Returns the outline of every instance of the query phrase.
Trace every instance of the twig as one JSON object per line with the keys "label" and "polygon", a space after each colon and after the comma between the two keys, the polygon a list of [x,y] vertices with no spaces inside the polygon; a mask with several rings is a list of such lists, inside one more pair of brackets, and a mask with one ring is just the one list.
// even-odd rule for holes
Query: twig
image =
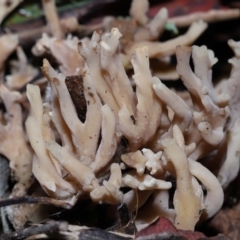
{"label": "twig", "polygon": [[[94,31],[103,27],[103,25],[102,23],[90,25],[85,25],[77,24],[72,25],[71,28],[66,28],[66,24],[67,25],[69,26],[68,22],[72,20],[75,17],[68,17],[70,18],[65,18],[60,20],[60,24],[63,30],[64,34],[73,33],[71,32],[76,32],[81,36],[85,36],[92,33]],[[48,26],[43,26],[41,27],[29,29],[26,31],[24,31],[18,32],[19,41],[21,46],[23,45],[24,46],[34,42],[38,39],[41,38],[42,33],[46,33],[50,35],[51,35],[51,28]]]}
{"label": "twig", "polygon": [[58,200],[46,197],[40,197],[26,196],[22,196],[24,197],[12,198],[1,200],[0,201],[0,208],[3,207],[12,205],[23,204],[33,204],[31,203],[46,204],[53,205],[57,207],[65,208],[66,209],[70,209],[74,206],[69,203],[61,200]]}
{"label": "twig", "polygon": [[[103,0],[99,2],[92,1],[83,7],[75,9],[69,10],[67,15],[62,13],[58,14],[61,16],[59,19],[61,31],[66,34],[73,32],[77,32],[81,36],[85,36],[92,33],[94,31],[101,28],[103,24],[101,22],[97,24],[89,25],[84,25],[78,24],[78,19],[84,18],[88,15],[97,15],[97,13],[100,9],[108,7],[108,5],[112,3],[117,0]],[[19,25],[16,33],[18,34],[19,38],[19,42],[21,46],[25,46],[27,47],[32,44],[41,37],[42,33],[53,34],[49,25],[34,27],[29,26],[26,31],[26,28],[21,28],[21,25]],[[40,22],[37,24],[41,24]],[[11,31],[11,26],[10,29]]]}
{"label": "twig", "polygon": [[3,234],[0,235],[0,239],[3,240],[19,240],[24,239],[33,235],[46,233],[50,233],[62,231],[67,231],[68,227],[68,223],[66,222],[57,222],[53,221],[55,222],[50,222],[43,225],[38,226],[34,227],[25,228],[25,229],[9,233]]}
{"label": "twig", "polygon": [[194,13],[182,16],[174,17],[169,19],[168,22],[173,23],[178,27],[186,27],[190,25],[195,21],[200,20],[200,19],[206,22],[210,23],[228,20],[233,19],[240,18],[240,10],[238,9],[225,9],[223,10],[212,10],[205,12],[194,12]]}

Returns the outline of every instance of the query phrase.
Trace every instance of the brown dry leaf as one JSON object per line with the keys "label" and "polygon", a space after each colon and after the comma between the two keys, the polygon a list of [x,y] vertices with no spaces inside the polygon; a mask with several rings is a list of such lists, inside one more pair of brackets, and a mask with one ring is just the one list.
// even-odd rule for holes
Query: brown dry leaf
{"label": "brown dry leaf", "polygon": [[186,230],[182,230],[178,229],[167,219],[163,217],[160,217],[157,221],[144,229],[140,230],[136,235],[136,239],[138,240],[157,239],[171,239],[188,240],[192,240],[205,239],[205,235],[203,233]]}
{"label": "brown dry leaf", "polygon": [[216,214],[212,220],[211,219],[210,226],[212,227],[223,234],[229,237],[228,238],[228,239],[235,240],[239,240],[240,238],[240,227],[239,229],[240,223],[240,203],[239,203],[231,208],[224,208]]}

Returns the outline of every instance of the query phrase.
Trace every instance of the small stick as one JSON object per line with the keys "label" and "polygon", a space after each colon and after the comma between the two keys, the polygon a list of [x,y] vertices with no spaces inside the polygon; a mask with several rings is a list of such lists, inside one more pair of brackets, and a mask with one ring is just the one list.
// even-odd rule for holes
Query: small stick
{"label": "small stick", "polygon": [[238,9],[225,9],[223,10],[212,10],[205,12],[196,12],[186,15],[175,17],[168,19],[168,22],[173,23],[177,26],[175,27],[186,27],[190,25],[195,21],[200,20],[202,20],[208,23],[210,23],[228,20],[235,19],[240,17],[240,10]]}
{"label": "small stick", "polygon": [[57,207],[65,208],[66,209],[70,209],[74,206],[69,203],[61,200],[58,200],[46,197],[38,197],[28,196],[24,196],[22,197],[12,198],[1,200],[0,201],[0,208],[3,207],[12,205],[23,204],[33,204],[31,203],[46,204],[53,205]]}
{"label": "small stick", "polygon": [[33,235],[47,233],[45,234],[50,233],[62,231],[67,231],[68,229],[68,223],[66,222],[58,222],[52,221],[54,222],[49,222],[43,225],[38,226],[34,227],[25,228],[25,229],[9,233],[1,234],[0,237],[1,240],[21,240],[29,237]]}
{"label": "small stick", "polygon": [[[42,33],[46,33],[50,35],[52,34],[51,29],[49,25],[48,25],[40,27],[29,29],[25,31],[18,32],[19,41],[21,46],[27,46],[31,44],[41,38]],[[92,33],[94,31],[102,28],[104,24],[100,23],[92,25],[85,25],[77,24],[71,25],[71,28],[67,28],[66,25],[70,25],[67,23],[73,19],[73,17],[70,18],[65,18],[60,20],[60,24],[64,34],[67,34],[72,32],[76,32],[81,36],[85,36]],[[78,20],[76,19],[75,23]]]}

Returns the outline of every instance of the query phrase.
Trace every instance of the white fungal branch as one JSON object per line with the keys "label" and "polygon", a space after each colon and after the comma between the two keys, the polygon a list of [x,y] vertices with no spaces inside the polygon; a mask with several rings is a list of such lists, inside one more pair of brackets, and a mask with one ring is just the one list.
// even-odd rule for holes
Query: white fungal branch
{"label": "white fungal branch", "polygon": [[203,205],[204,208],[207,214],[207,218],[210,218],[218,212],[222,206],[224,198],[224,195],[223,190],[217,178],[206,168],[200,163],[193,161],[189,159],[189,167],[191,174],[197,178],[205,187],[207,191],[207,194],[204,200]]}
{"label": "white fungal branch", "polygon": [[188,164],[188,160],[184,152],[181,148],[177,143],[175,139],[163,139],[162,142],[164,154],[166,155],[167,159],[173,163],[176,172],[177,184],[177,188],[174,195],[174,207],[176,214],[175,222],[175,226],[181,229],[194,230],[195,225],[200,217],[199,213],[201,209],[201,198],[194,193],[191,174],[189,168]]}
{"label": "white fungal branch", "polygon": [[[140,47],[136,49],[134,54],[132,58],[132,64],[134,69],[134,73],[133,78],[135,82],[137,87],[136,92],[137,100],[136,113],[133,117],[126,108],[122,108],[119,112],[119,121],[120,129],[125,137],[129,140],[130,147],[134,150],[139,148],[142,145],[146,143],[153,138],[154,134],[159,126],[160,124],[160,120],[158,116],[160,116],[162,108],[161,103],[157,98],[152,88],[152,84],[158,82],[158,79],[152,78],[151,73],[149,68],[149,64],[148,47]],[[154,111],[151,110],[154,109]]]}
{"label": "white fungal branch", "polygon": [[100,133],[101,123],[101,105],[100,100],[91,82],[91,79],[87,73],[84,77],[85,99],[89,103],[85,123],[83,123],[79,120],[74,106],[70,95],[65,83],[65,76],[61,74],[55,74],[55,76],[51,76],[47,73],[50,71],[53,71],[47,61],[44,61],[43,71],[45,71],[49,81],[55,88],[57,92],[62,116],[65,122],[69,128],[71,132],[72,138],[73,143],[77,152],[78,157],[80,157],[81,161],[88,165],[91,164],[95,157],[97,147],[98,139]]}
{"label": "white fungal branch", "polygon": [[120,108],[126,108],[132,116],[134,114],[136,101],[134,93],[127,75],[122,64],[120,57],[118,53],[119,43],[119,39],[122,35],[117,28],[113,28],[110,33],[105,33],[102,37],[102,41],[100,42],[101,46],[101,65],[102,69],[106,71],[105,77],[106,81],[109,76],[108,84],[111,86],[112,92],[117,103]]}
{"label": "white fungal branch", "polygon": [[106,82],[102,73],[101,64],[101,48],[100,44],[101,38],[101,32],[97,31],[99,32],[94,32],[91,40],[83,39],[78,45],[78,49],[81,56],[83,56],[88,66],[90,75],[93,81],[93,83],[99,96],[103,102],[108,104],[110,108],[114,111],[116,117],[119,109],[119,107],[112,93],[111,86]]}
{"label": "white fungal branch", "polygon": [[177,37],[171,40],[169,40],[165,42],[161,42],[141,41],[133,43],[126,51],[129,56],[131,55],[136,47],[145,46],[147,46],[149,50],[149,56],[150,58],[163,57],[175,54],[176,50],[176,47],[180,45],[184,45],[186,46],[190,45],[206,30],[207,26],[206,22],[201,21],[197,21],[192,23],[188,30],[184,35],[180,36]]}
{"label": "white fungal branch", "polygon": [[30,142],[35,154],[33,161],[33,172],[35,176],[41,184],[44,189],[50,196],[57,197],[65,199],[71,197],[76,191],[75,186],[74,186],[63,179],[61,175],[57,170],[52,160],[48,151],[45,146],[44,132],[46,132],[46,128],[43,122],[43,109],[39,86],[29,85],[27,87],[27,92],[28,98],[32,107],[32,111],[26,122],[26,128],[29,138]]}
{"label": "white fungal branch", "polygon": [[17,182],[13,190],[12,196],[20,196],[24,195],[29,187],[32,183],[32,174],[31,170],[32,166],[32,152],[28,145],[27,140],[26,142],[25,137],[24,130],[22,124],[23,119],[21,107],[19,102],[22,96],[19,92],[14,92],[9,90],[2,84],[0,84],[0,96],[1,100],[5,106],[6,112],[2,117],[0,124],[0,142],[1,140],[0,149],[0,153],[7,157],[9,160],[13,179]]}
{"label": "white fungal branch", "polygon": [[[223,108],[218,106],[219,101],[215,95],[215,91],[213,88],[211,81],[211,72],[209,69],[216,61],[211,52],[206,49],[206,47],[193,47],[192,49],[187,47],[178,47],[176,56],[178,61],[177,70],[183,82],[191,94],[194,110],[193,114],[194,124],[196,124],[198,131],[195,135],[191,134],[192,128],[189,131],[187,139],[188,142],[195,142],[197,146],[196,150],[192,153],[191,158],[196,159],[203,156],[202,152],[204,147],[208,148],[210,151],[219,146],[224,136],[224,127],[229,115],[229,109],[227,106]],[[195,66],[195,75],[192,71],[189,64],[191,53],[193,53],[193,58]]]}
{"label": "white fungal branch", "polygon": [[123,183],[127,186],[131,187],[133,189],[138,189],[142,191],[144,190],[163,189],[170,189],[172,186],[172,184],[163,180],[157,179],[153,177],[148,174],[138,175],[133,171],[123,176]]}
{"label": "white fungal branch", "polygon": [[110,108],[106,105],[105,105],[101,107],[102,117],[102,123],[101,134],[102,140],[98,148],[95,159],[90,166],[96,174],[98,172],[102,169],[107,166],[107,165],[111,160],[116,151],[117,145],[116,123],[115,117]]}

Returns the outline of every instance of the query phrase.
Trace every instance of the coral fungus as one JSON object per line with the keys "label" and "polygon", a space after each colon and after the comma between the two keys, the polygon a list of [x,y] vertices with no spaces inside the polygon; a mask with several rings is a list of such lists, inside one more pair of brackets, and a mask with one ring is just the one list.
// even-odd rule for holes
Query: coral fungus
{"label": "coral fungus", "polygon": [[[26,122],[29,139],[35,153],[33,168],[33,173],[48,194],[56,198],[69,199],[78,193],[78,197],[89,195],[93,201],[115,204],[122,202],[129,204],[129,192],[123,194],[120,188],[125,186],[142,191],[150,191],[144,202],[152,195],[155,199],[164,192],[166,196],[158,204],[157,210],[145,219],[140,217],[136,222],[139,229],[147,223],[150,223],[159,216],[171,217],[179,229],[193,230],[200,217],[202,212],[206,213],[201,217],[206,219],[213,216],[221,207],[223,202],[223,190],[220,183],[226,184],[223,180],[219,182],[212,172],[198,161],[212,153],[217,157],[217,151],[224,141],[229,141],[231,152],[231,145],[236,143],[234,136],[230,138],[225,138],[228,131],[233,132],[238,124],[231,113],[232,106],[229,100],[229,92],[216,93],[211,81],[211,67],[217,61],[212,52],[205,47],[189,47],[179,46],[176,51],[178,64],[177,70],[184,84],[189,91],[192,103],[191,107],[179,96],[166,87],[158,78],[152,76],[149,66],[148,48],[144,46],[136,48],[131,60],[134,71],[133,80],[136,86],[136,91],[132,88],[128,77],[121,62],[118,50],[120,33],[115,27],[110,33],[102,34],[98,32],[94,33],[91,42],[80,42],[79,50],[86,62],[85,69],[82,76],[84,97],[87,103],[86,119],[83,123],[79,118],[65,82],[67,77],[62,74],[57,74],[45,59],[42,70],[51,85],[51,92],[52,98],[50,102],[42,104],[38,86],[28,85],[27,94],[32,107],[31,113]],[[113,163],[113,156],[121,144],[122,136],[128,141],[129,150],[121,156],[122,163],[118,162]],[[174,209],[169,209],[167,190],[173,186],[168,180],[169,176],[176,178],[177,184],[173,199]],[[226,161],[222,167],[219,163],[219,178],[227,177]],[[191,54],[195,67],[193,72],[190,67],[189,62]],[[54,136],[54,128],[58,131],[61,142]],[[110,176],[109,180],[100,181],[100,176]],[[226,123],[230,115],[231,121],[236,121],[235,125]],[[122,174],[120,166],[131,170]],[[233,81],[232,77],[228,82],[230,88]],[[130,198],[135,198],[134,193]],[[166,210],[160,205],[165,205]],[[232,75],[236,74],[233,69]]]}
{"label": "coral fungus", "polygon": [[[124,203],[131,212],[137,212],[135,222],[138,230],[148,226],[160,217],[168,218],[177,229],[194,231],[196,224],[214,216],[223,205],[225,188],[235,179],[239,171],[240,135],[239,97],[240,59],[240,43],[230,40],[229,44],[236,55],[229,61],[232,65],[232,71],[229,79],[221,82],[215,87],[212,81],[212,67],[217,61],[213,51],[204,46],[190,46],[202,33],[207,27],[207,23],[201,20],[193,22],[186,33],[173,39],[163,42],[156,41],[163,31],[168,19],[167,10],[163,7],[152,20],[147,16],[148,2],[143,0],[139,9],[138,1],[133,1],[130,12],[131,20],[121,20],[109,17],[104,19],[102,29],[93,32],[91,39],[87,38],[80,39],[70,36],[65,39],[57,15],[48,16],[49,26],[55,29],[53,36],[43,35],[32,49],[33,54],[39,56],[47,52],[52,54],[59,65],[60,74],[45,58],[41,70],[48,88],[41,89],[41,81],[36,84],[27,83],[40,73],[29,64],[23,50],[17,46],[17,36],[4,34],[0,39],[0,46],[4,53],[0,59],[0,73],[4,67],[4,63],[9,54],[17,48],[19,61],[12,61],[12,67],[6,78],[6,84],[0,83],[0,96],[4,107],[0,115],[0,153],[9,158],[13,179],[17,182],[10,197],[24,196],[31,185],[34,176],[48,197],[73,206],[78,200],[89,199],[97,204],[106,203],[112,205]],[[183,93],[169,88],[156,76],[150,64],[150,59],[154,58],[159,62],[175,53],[177,64],[174,72],[188,90]],[[14,220],[19,210],[8,208],[9,219],[13,222],[15,228],[22,227],[24,220]],[[16,91],[26,86],[26,95]],[[54,8],[54,1],[43,1],[49,4]],[[22,114],[21,103],[24,103],[25,114]],[[125,27],[131,22],[130,30]],[[39,207],[35,205],[32,209]]]}

